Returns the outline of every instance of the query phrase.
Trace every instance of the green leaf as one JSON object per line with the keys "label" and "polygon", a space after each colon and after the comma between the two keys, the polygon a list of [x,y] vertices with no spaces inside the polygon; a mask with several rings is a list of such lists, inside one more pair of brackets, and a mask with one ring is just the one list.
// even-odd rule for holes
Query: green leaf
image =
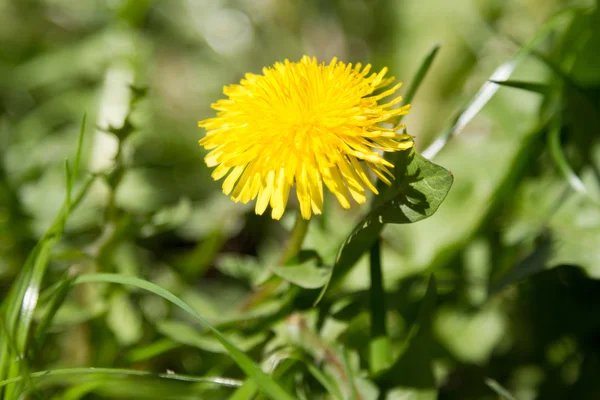
{"label": "green leaf", "polygon": [[134,105],[138,102],[146,97],[148,92],[148,87],[146,86],[129,85],[129,87],[131,91],[131,103],[132,107]]}
{"label": "green leaf", "polygon": [[327,391],[334,398],[338,400],[343,400],[343,395],[338,387],[334,381],[320,370],[313,365],[308,362],[304,363],[310,373]]}
{"label": "green leaf", "polygon": [[434,327],[438,341],[442,345],[450,352],[457,361],[468,363],[482,365],[486,363],[507,333],[507,320],[501,309],[492,303],[489,303],[475,311],[466,309],[453,305],[444,305],[439,308],[436,314]]}
{"label": "green leaf", "polygon": [[[167,320],[160,322],[157,326],[157,330],[171,339],[176,342],[195,347],[207,351],[217,353],[227,353],[227,351],[222,345],[216,337],[200,333],[190,325],[176,321]],[[243,351],[249,351],[265,340],[268,332],[264,331],[250,336],[242,336],[238,334],[229,334],[227,339]]]}
{"label": "green leaf", "polygon": [[[230,400],[262,400],[260,395],[257,395],[258,388],[255,381],[250,380],[246,380],[241,387],[236,390],[230,398]],[[273,376],[279,378],[283,377],[294,364],[293,363],[277,362],[274,368],[271,372]],[[271,357],[277,357],[277,354],[272,354]]]}
{"label": "green leaf", "polygon": [[[561,265],[575,265],[581,267],[587,275],[595,279],[600,279],[600,266],[598,262],[600,255],[600,208],[587,199],[572,194],[553,216],[549,224],[551,241],[550,252],[544,260],[548,269]],[[583,175],[584,180],[591,183],[595,179],[591,171]]]}
{"label": "green leaf", "polygon": [[359,395],[355,380],[354,373],[352,366],[350,362],[348,351],[345,349],[341,350],[342,355],[344,370],[348,381],[350,396],[350,400],[358,400],[360,396]]}
{"label": "green leaf", "polygon": [[141,314],[138,308],[134,305],[127,292],[121,290],[113,294],[110,300],[110,304],[106,318],[107,327],[112,331],[120,345],[127,346],[137,343],[143,337],[143,323]]}
{"label": "green leaf", "polygon": [[544,234],[537,238],[537,244],[531,253],[516,263],[516,265],[495,282],[490,289],[489,294],[491,296],[501,291],[510,285],[542,271],[547,268],[547,263],[552,254],[553,245],[551,237],[549,234]]}
{"label": "green leaf", "polygon": [[254,285],[260,280],[262,276],[268,275],[268,272],[261,262],[255,256],[244,255],[233,253],[222,253],[216,260],[215,266],[221,273],[234,278]]}
{"label": "green leaf", "polygon": [[[269,358],[263,362],[266,364],[276,365],[276,374],[281,375],[291,368],[294,364],[284,363],[285,360],[290,360],[296,363],[301,363],[307,370],[327,391],[334,399],[343,400],[344,397],[339,387],[331,376],[322,371],[313,364],[316,360],[304,349],[295,347],[285,346],[283,348],[270,354]],[[305,335],[308,333],[305,330],[301,329],[299,333],[301,335]]]}
{"label": "green leaf", "polygon": [[327,282],[331,273],[330,269],[318,266],[318,260],[313,258],[298,265],[288,265],[269,268],[273,273],[287,281],[303,288],[308,289],[314,289],[323,287]]}
{"label": "green leaf", "polygon": [[216,337],[227,350],[231,357],[246,374],[256,383],[258,387],[273,399],[293,400],[292,396],[266,374],[244,353],[191,307],[169,291],[148,281],[133,277],[114,274],[89,274],[78,277],[73,284],[90,283],[114,283],[136,287],[145,290],[161,297],[169,301],[180,308],[199,321],[215,334]]}
{"label": "green leaf", "polygon": [[453,176],[449,171],[425,158],[414,151],[404,151],[395,168],[395,180],[393,186],[393,194],[379,205],[375,203],[376,208],[367,216],[368,220],[381,223],[402,224],[417,222],[429,217],[435,213],[447,195],[453,182]]}
{"label": "green leaf", "polygon": [[317,302],[321,299],[329,285],[337,283],[351,268],[366,250],[370,248],[378,237],[385,224],[405,224],[417,222],[429,217],[435,213],[447,195],[453,182],[453,176],[449,171],[425,158],[411,149],[402,152],[395,167],[396,178],[394,182],[392,193],[385,199],[379,203],[375,203],[371,212],[359,222],[340,248],[335,265],[327,285],[323,290]]}
{"label": "green leaf", "polygon": [[182,345],[173,341],[169,339],[160,339],[155,342],[149,344],[134,348],[129,352],[125,358],[128,362],[137,363],[151,359],[160,355],[168,352],[174,349],[181,347]]}
{"label": "green leaf", "polygon": [[177,228],[187,221],[190,217],[192,210],[192,204],[189,198],[183,196],[176,204],[165,207],[156,212],[152,217],[150,222],[141,229],[144,236],[151,236],[166,231]]}

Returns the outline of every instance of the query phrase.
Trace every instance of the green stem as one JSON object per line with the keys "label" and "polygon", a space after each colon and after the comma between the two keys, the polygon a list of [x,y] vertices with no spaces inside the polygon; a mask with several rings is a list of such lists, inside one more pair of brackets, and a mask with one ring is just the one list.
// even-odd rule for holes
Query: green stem
{"label": "green stem", "polygon": [[370,294],[370,302],[372,322],[371,333],[372,338],[376,338],[382,336],[386,336],[386,315],[385,292],[383,286],[383,277],[381,265],[381,244],[380,239],[377,239],[370,250],[370,275],[371,279]]}
{"label": "green stem", "polygon": [[[304,220],[299,212],[298,212],[292,232],[287,244],[281,255],[277,266],[283,266],[294,257],[298,255],[308,230],[309,220]],[[276,276],[272,276],[259,290],[251,295],[242,308],[242,310],[247,310],[261,303],[267,299],[281,286],[282,280]]]}
{"label": "green stem", "polygon": [[373,376],[386,369],[390,366],[392,360],[391,347],[391,343],[387,335],[386,322],[386,311],[385,292],[383,286],[383,275],[381,265],[381,240],[378,238],[372,246],[370,250],[370,269],[371,285],[369,291],[370,297],[371,319],[371,341],[369,345],[370,369]]}
{"label": "green stem", "polygon": [[304,240],[308,231],[309,221],[302,218],[301,214],[298,212],[291,235],[288,242],[286,247],[281,256],[279,265],[283,265],[299,253]]}

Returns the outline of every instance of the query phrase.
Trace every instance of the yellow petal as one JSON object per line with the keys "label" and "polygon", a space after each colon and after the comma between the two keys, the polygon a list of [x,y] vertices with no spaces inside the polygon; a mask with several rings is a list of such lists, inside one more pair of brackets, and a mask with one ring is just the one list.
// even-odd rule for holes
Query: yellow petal
{"label": "yellow petal", "polygon": [[[246,73],[239,83],[226,86],[223,90],[225,96],[211,105],[217,115],[199,122],[198,126],[206,130],[206,136],[198,143],[209,151],[204,162],[214,170],[211,176],[216,180],[224,178],[223,191],[235,201],[245,203],[256,199],[255,211],[262,215],[270,205],[272,218],[279,219],[285,212],[291,187],[295,187],[302,218],[308,218],[323,211],[324,203],[323,185],[332,192],[343,208],[349,208],[352,200],[359,203],[366,202],[366,188],[378,193],[363,166],[367,166],[385,183],[390,184],[392,166],[378,151],[390,152],[408,149],[414,145],[411,136],[395,133],[404,126],[398,125],[395,129],[385,128],[379,125],[409,111],[409,105],[393,108],[403,100],[394,95],[401,85],[388,86],[395,78],[386,78],[387,68],[371,74],[371,65],[344,63],[335,58],[328,63],[319,62],[315,57],[304,56],[299,62],[284,60],[262,70],[262,74]],[[378,102],[389,96],[390,100],[384,104]]]}
{"label": "yellow petal", "polygon": [[244,170],[244,166],[236,166],[225,180],[223,183],[222,187],[223,191],[224,194],[229,195],[233,189],[234,186],[236,182]]}

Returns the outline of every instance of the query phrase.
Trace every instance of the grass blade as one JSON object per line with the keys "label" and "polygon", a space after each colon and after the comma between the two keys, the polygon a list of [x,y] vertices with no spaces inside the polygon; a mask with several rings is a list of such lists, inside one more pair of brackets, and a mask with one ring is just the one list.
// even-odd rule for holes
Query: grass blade
{"label": "grass blade", "polygon": [[65,162],[65,173],[66,191],[65,206],[68,211],[72,208],[72,201],[71,197],[72,193],[72,187],[73,177],[69,166],[68,159],[66,159]]}
{"label": "grass blade", "polygon": [[[440,44],[436,43],[430,50],[426,57],[423,60],[419,68],[411,81],[411,83],[404,100],[405,104],[410,104],[412,101],[430,68],[440,48]],[[400,116],[400,120],[401,120],[403,116]]]}
{"label": "grass blade", "polygon": [[72,178],[75,179],[78,177],[80,167],[83,139],[84,136],[87,117],[88,116],[84,113],[80,127],[80,129],[76,154]]}
{"label": "grass blade", "polygon": [[[21,369],[21,377],[24,384],[29,385],[29,387],[34,388],[34,385],[30,375],[26,361],[23,357],[13,357],[12,361],[13,365],[8,365],[9,369],[12,369],[14,364]],[[7,348],[11,353],[7,352],[7,354],[11,354],[14,355],[18,354],[17,345],[13,339],[12,335],[6,330],[5,324],[0,321],[0,332],[4,338],[4,341],[7,346]],[[22,392],[22,386],[20,383],[13,392],[18,395]],[[9,398],[13,394],[8,393],[5,398]],[[0,385],[0,394],[3,388]]]}
{"label": "grass blade", "polygon": [[[68,162],[65,162],[66,193],[64,202],[53,222],[36,245],[29,255],[17,279],[13,285],[9,294],[2,304],[2,312],[4,320],[5,330],[14,340],[16,354],[12,351],[5,340],[0,340],[0,381],[6,377],[13,378],[19,375],[23,363],[14,363],[10,360],[18,356],[20,360],[24,360],[35,308],[37,307],[41,285],[43,281],[50,256],[51,250],[62,235],[66,221],[72,209],[78,205],[85,195],[93,182],[94,177],[90,177],[85,183],[73,201],[72,196],[72,186],[73,176],[70,170]],[[80,132],[80,138],[77,153],[81,154],[81,146],[85,122],[85,117]],[[5,398],[9,399],[14,397],[13,387],[6,389]],[[79,158],[75,164],[78,169]]]}
{"label": "grass blade", "polygon": [[247,380],[241,387],[236,390],[230,398],[230,400],[251,400],[256,397],[257,387],[255,382],[251,380]]}
{"label": "grass blade", "polygon": [[497,68],[487,82],[484,83],[471,101],[464,110],[458,116],[452,127],[448,129],[429,146],[423,151],[422,155],[426,158],[430,159],[436,156],[452,137],[459,134],[465,127],[481,110],[495,94],[500,86],[494,82],[507,80],[517,66],[517,62],[513,59]]}
{"label": "grass blade", "polygon": [[[62,376],[83,375],[109,375],[126,376],[149,377],[195,383],[208,383],[230,387],[238,387],[242,385],[241,381],[235,379],[219,377],[199,377],[188,375],[169,373],[168,374],[128,369],[110,368],[99,368],[89,367],[87,368],[71,368],[42,371],[31,373],[28,377],[39,381],[49,378]],[[0,381],[0,387],[11,385],[24,381],[22,376],[17,377]]]}
{"label": "grass blade", "polygon": [[548,94],[551,90],[550,85],[541,83],[530,82],[515,80],[507,80],[503,81],[490,81],[493,83],[503,86],[520,89],[544,95]]}
{"label": "grass blade", "polygon": [[169,339],[160,339],[153,343],[141,347],[135,348],[128,352],[127,356],[125,358],[128,362],[133,363],[139,363],[150,359],[177,348],[181,347],[182,345],[173,341]]}
{"label": "grass blade", "polygon": [[546,22],[534,35],[530,40],[515,53],[511,60],[504,63],[497,68],[488,80],[482,86],[465,108],[457,116],[453,125],[445,130],[437,139],[422,152],[423,157],[431,159],[437,155],[445,146],[452,137],[459,134],[464,128],[481,110],[496,93],[500,86],[497,81],[506,81],[512,74],[515,69],[542,39],[544,39],[554,28],[563,23],[566,18],[571,18],[575,14],[577,10],[567,10],[557,14]]}
{"label": "grass blade", "polygon": [[326,375],[313,365],[307,362],[305,364],[307,368],[310,373],[327,391],[330,394],[337,400],[343,400],[343,395],[337,385],[329,379]]}
{"label": "grass blade", "polygon": [[496,381],[490,378],[486,378],[484,381],[486,385],[502,398],[502,399],[507,400],[516,400],[516,398],[506,389],[502,386]]}
{"label": "grass blade", "polygon": [[[404,104],[410,104],[416,94],[429,70],[440,48],[440,43],[435,43],[421,63],[416,73],[411,81],[410,85],[404,100]],[[393,165],[397,165],[401,156],[397,153],[388,153],[388,157]],[[378,192],[383,193],[389,189],[386,184],[382,181],[378,179],[376,184]],[[399,116],[397,122],[400,123],[404,116]]]}
{"label": "grass blade", "polygon": [[[36,328],[35,339],[36,349],[40,350],[45,339],[47,332],[56,313],[68,295],[72,280],[73,279],[62,279],[58,284],[50,299],[45,302],[47,306]],[[45,303],[42,299],[40,303]]]}
{"label": "grass blade", "polygon": [[169,301],[180,308],[205,325],[208,329],[214,333],[216,338],[218,339],[241,369],[255,382],[260,389],[273,399],[282,400],[293,400],[294,398],[277,383],[266,374],[244,353],[232,343],[218,330],[186,303],[176,296],[167,290],[148,281],[134,277],[115,274],[108,274],[91,274],[83,275],[75,279],[74,284],[89,283],[113,283],[130,286],[145,290],[161,297]]}
{"label": "grass blade", "polygon": [[549,132],[548,144],[551,155],[558,168],[573,190],[591,201],[598,206],[600,206],[600,202],[590,195],[581,179],[577,175],[569,164],[560,144],[560,133],[561,123],[557,120],[552,126]]}
{"label": "grass blade", "polygon": [[[21,301],[18,322],[13,338],[16,346],[16,352],[15,356],[20,360],[25,360],[27,344],[35,310],[37,306],[42,282],[50,257],[51,251],[59,237],[50,237],[43,241],[33,264],[33,269],[27,282]],[[24,373],[21,363],[12,363],[9,368],[8,373],[9,378],[18,376],[20,374]],[[18,398],[18,393],[14,392],[14,387],[11,387],[6,390],[6,398]]]}
{"label": "grass blade", "polygon": [[[16,357],[17,348],[16,344],[11,349],[12,337],[15,332],[17,326],[21,303],[27,289],[27,283],[31,274],[32,266],[42,246],[41,241],[33,249],[28,256],[18,280],[14,283],[8,296],[3,303],[2,316],[2,323],[3,329],[0,338],[0,375],[0,380],[4,379],[8,374],[12,363],[12,359]],[[0,389],[0,399],[2,395],[2,389]]]}

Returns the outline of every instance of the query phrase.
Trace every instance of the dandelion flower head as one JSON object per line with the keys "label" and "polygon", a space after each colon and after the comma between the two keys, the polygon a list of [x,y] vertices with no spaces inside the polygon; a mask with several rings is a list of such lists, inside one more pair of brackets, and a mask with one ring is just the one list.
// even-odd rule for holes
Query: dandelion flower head
{"label": "dandelion flower head", "polygon": [[273,218],[279,220],[285,211],[290,190],[294,185],[302,218],[309,219],[312,214],[320,214],[323,208],[323,184],[334,194],[343,208],[350,208],[352,198],[359,204],[367,202],[365,187],[378,194],[365,169],[369,169],[389,186],[393,165],[384,159],[379,151],[391,152],[408,149],[413,145],[412,137],[398,132],[403,126],[382,127],[381,124],[408,112],[409,106],[395,106],[403,100],[398,96],[383,104],[382,100],[396,93],[401,84],[389,87],[395,78],[385,78],[388,68],[369,74],[372,65],[346,64],[334,58],[329,64],[319,63],[312,57],[305,56],[298,62],[285,61],[263,69],[263,75],[247,73],[240,83],[226,86],[223,91],[228,98],[217,101],[211,107],[219,112],[216,117],[200,121],[199,126],[207,130],[206,136],[198,142],[210,151],[205,158],[207,166],[215,167],[212,176],[216,181],[226,176],[222,186],[223,192],[236,201],[247,202],[256,199],[255,212],[262,215],[270,204]]}

